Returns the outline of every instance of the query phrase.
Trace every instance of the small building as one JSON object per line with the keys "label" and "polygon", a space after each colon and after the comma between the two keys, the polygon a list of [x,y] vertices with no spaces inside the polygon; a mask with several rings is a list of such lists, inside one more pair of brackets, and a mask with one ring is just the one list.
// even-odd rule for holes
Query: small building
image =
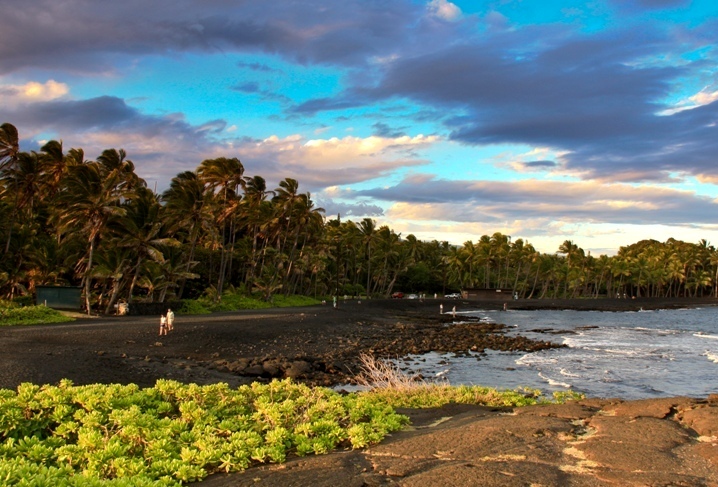
{"label": "small building", "polygon": [[502,301],[509,301],[513,299],[513,293],[512,289],[503,288],[471,288],[467,289],[463,289],[461,293],[463,299]]}
{"label": "small building", "polygon": [[36,286],[36,304],[45,306],[56,309],[79,310],[82,308],[82,287],[56,286]]}

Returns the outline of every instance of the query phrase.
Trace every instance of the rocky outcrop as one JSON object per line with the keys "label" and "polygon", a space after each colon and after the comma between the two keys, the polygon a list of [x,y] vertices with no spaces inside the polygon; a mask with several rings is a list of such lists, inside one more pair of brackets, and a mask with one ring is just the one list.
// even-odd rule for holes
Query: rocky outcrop
{"label": "rocky outcrop", "polygon": [[354,486],[414,486],[418,487],[449,486],[677,486],[706,487],[718,485],[718,439],[715,435],[718,396],[705,400],[678,398],[625,402],[618,400],[587,400],[565,404],[509,409],[454,405],[432,410],[406,410],[412,419],[412,426],[378,445],[362,451],[345,451],[324,456],[293,459],[284,464],[257,467],[240,474],[214,476],[202,483],[208,487],[269,485]]}

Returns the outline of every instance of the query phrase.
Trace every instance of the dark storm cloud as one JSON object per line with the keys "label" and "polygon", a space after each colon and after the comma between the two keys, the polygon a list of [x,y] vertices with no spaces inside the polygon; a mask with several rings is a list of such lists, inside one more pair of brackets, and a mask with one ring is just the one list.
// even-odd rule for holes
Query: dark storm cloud
{"label": "dark storm cloud", "polygon": [[71,0],[60,2],[53,0],[4,0],[0,17],[0,74],[27,68],[58,68],[70,71],[99,72],[115,69],[112,63],[115,56],[161,55],[185,52],[204,52],[259,51],[278,54],[288,59],[302,63],[364,64],[370,56],[384,55],[390,47],[406,40],[406,26],[414,22],[421,9],[412,8],[408,1],[379,2],[347,1],[328,6],[322,1],[280,2],[270,9],[264,2],[215,2],[160,0],[129,0],[121,2],[100,2],[92,0]]}
{"label": "dark storm cloud", "polygon": [[85,100],[67,101],[53,101],[23,105],[19,108],[9,109],[0,106],[0,120],[10,120],[18,128],[23,146],[36,149],[42,144],[32,138],[32,134],[58,134],[58,138],[63,140],[65,147],[82,147],[89,158],[98,156],[102,150],[112,147],[126,149],[129,157],[137,163],[142,162],[142,173],[161,183],[166,183],[175,174],[166,174],[169,167],[172,171],[191,170],[217,147],[212,137],[225,129],[226,123],[222,120],[212,120],[198,126],[191,125],[180,115],[153,116],[147,115],[128,105],[120,98],[104,96]]}
{"label": "dark storm cloud", "polygon": [[[623,181],[668,181],[676,172],[717,177],[718,107],[716,103],[664,116],[657,114],[670,107],[661,104],[684,79],[705,79],[708,86],[715,81],[716,60],[704,49],[704,59],[683,56],[716,44],[718,25],[712,18],[692,27],[650,21],[589,33],[569,25],[513,26],[510,19],[491,11],[482,17],[466,16],[456,23],[428,19],[425,5],[408,0],[380,1],[350,0],[328,4],[324,1],[276,2],[270,9],[265,2],[140,1],[104,2],[89,0],[4,0],[0,17],[0,74],[48,68],[96,73],[122,70],[118,56],[128,62],[143,55],[176,56],[188,52],[269,53],[298,64],[329,64],[346,69],[345,90],[341,95],[307,100],[288,109],[290,116],[361,107],[380,101],[401,100],[420,104],[430,121],[443,123],[453,140],[472,145],[517,143],[548,147],[564,152],[560,165],[586,178]],[[117,98],[78,101],[79,113],[72,113],[58,104],[41,104],[3,118],[11,121],[57,115],[76,130],[111,129],[136,121],[139,127],[177,127],[166,118],[145,117]],[[613,0],[613,5],[634,11],[686,6],[688,0]],[[253,81],[232,88],[290,106],[291,100],[270,92]],[[258,63],[239,63],[235,66],[259,72],[274,69]],[[374,126],[377,133],[392,133],[381,121]],[[184,124],[180,131],[194,134],[194,129]]]}
{"label": "dark storm cloud", "polygon": [[30,125],[44,129],[61,129],[65,131],[104,130],[113,130],[129,124],[133,124],[156,119],[142,115],[139,111],[127,105],[122,99],[109,96],[104,96],[91,99],[75,101],[56,101],[27,104],[16,110],[0,110],[0,114],[3,119],[11,120],[19,126]]}
{"label": "dark storm cloud", "polygon": [[[676,55],[674,38],[648,28],[590,35],[570,33],[559,27],[528,27],[479,41],[441,48],[425,54],[399,59],[388,66],[379,84],[373,87],[354,87],[347,90],[345,98],[331,100],[336,107],[365,99],[409,98],[435,108],[458,113],[445,121],[454,140],[475,145],[518,143],[551,147],[568,152],[565,158],[566,168],[581,173],[583,177],[622,180],[666,180],[672,171],[718,175],[718,166],[713,155],[718,134],[716,103],[666,116],[658,114],[668,108],[660,102],[673,93],[675,82],[701,70],[715,68],[710,59],[673,67],[643,62],[649,58]],[[701,31],[695,45],[704,44],[708,34]]]}

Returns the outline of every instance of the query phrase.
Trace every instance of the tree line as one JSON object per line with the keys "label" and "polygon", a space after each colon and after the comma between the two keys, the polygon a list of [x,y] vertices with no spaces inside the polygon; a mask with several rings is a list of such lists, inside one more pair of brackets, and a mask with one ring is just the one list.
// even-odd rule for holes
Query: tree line
{"label": "tree line", "polygon": [[537,252],[529,242],[498,233],[454,246],[445,241],[420,241],[413,235],[403,236],[367,217],[358,222],[325,216],[322,208],[316,207],[309,192],[301,192],[298,181],[286,177],[272,190],[261,175],[246,175],[240,159],[223,157],[203,160],[195,170],[178,173],[163,193],[157,195],[135,171],[135,166],[122,149],[107,149],[94,160],[87,159],[82,148],[64,149],[61,141],[50,140],[37,151],[20,151],[18,131],[11,123],[0,125],[0,270],[0,297],[32,296],[39,285],[81,286],[86,309],[110,312],[119,300],[156,302],[209,295],[218,301],[226,291],[261,295],[265,300],[278,293],[320,297],[345,294],[387,297],[395,290],[441,294],[467,288],[505,288],[524,298],[655,296],[660,297],[718,295],[718,251],[704,240],[696,244],[670,239],[666,242],[646,240],[619,249],[616,255],[593,257],[567,239],[554,254]]}

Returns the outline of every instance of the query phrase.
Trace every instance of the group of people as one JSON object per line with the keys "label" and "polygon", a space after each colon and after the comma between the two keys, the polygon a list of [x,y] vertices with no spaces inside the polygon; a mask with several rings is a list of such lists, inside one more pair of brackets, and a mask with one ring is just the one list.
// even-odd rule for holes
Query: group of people
{"label": "group of people", "polygon": [[168,308],[166,315],[161,315],[160,321],[159,336],[167,335],[168,331],[172,331],[174,327],[173,326],[175,316],[172,310]]}

